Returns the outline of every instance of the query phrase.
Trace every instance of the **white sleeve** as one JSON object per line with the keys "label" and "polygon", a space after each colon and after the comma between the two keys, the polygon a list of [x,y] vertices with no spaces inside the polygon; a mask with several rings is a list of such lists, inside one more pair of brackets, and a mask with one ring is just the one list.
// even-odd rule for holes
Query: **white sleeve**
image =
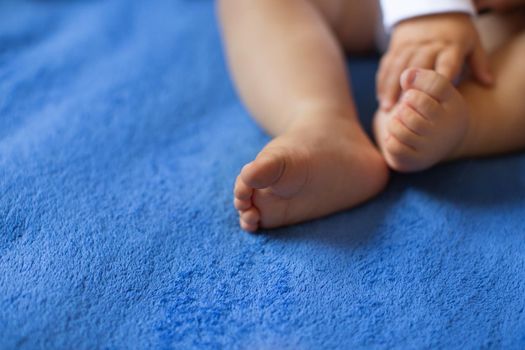
{"label": "white sleeve", "polygon": [[399,22],[406,19],[414,17],[441,13],[456,12],[465,13],[473,15],[476,13],[474,3],[470,0],[381,0],[381,5],[383,17],[383,23],[387,32],[390,32],[393,27]]}

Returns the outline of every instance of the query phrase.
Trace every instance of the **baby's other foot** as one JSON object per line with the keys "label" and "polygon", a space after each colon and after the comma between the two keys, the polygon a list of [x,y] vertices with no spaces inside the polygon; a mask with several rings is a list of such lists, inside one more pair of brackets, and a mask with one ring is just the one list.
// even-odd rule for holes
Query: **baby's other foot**
{"label": "baby's other foot", "polygon": [[241,228],[248,231],[255,231],[259,228],[271,228],[296,223],[330,214],[356,205],[374,196],[385,186],[388,176],[388,169],[382,157],[355,122],[339,118],[328,117],[303,122],[271,141],[259,154],[254,161],[246,165],[242,170],[236,181],[234,192],[234,204],[239,212]]}
{"label": "baby's other foot", "polygon": [[379,110],[376,114],[374,121],[374,131],[377,142],[389,166],[396,171],[405,172],[424,170],[443,160],[451,158],[466,135],[468,124],[468,108],[465,100],[450,82],[446,78],[431,70],[410,68],[406,70],[401,77],[402,97],[394,109],[390,112]]}

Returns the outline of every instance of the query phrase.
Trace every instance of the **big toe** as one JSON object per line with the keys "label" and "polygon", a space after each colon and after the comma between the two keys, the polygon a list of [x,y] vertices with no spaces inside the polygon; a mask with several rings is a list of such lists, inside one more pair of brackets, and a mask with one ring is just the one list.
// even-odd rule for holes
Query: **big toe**
{"label": "big toe", "polygon": [[285,166],[285,161],[283,156],[272,152],[263,152],[253,161],[244,166],[241,172],[241,176],[244,182],[255,189],[260,189],[268,187],[276,183],[283,174]]}

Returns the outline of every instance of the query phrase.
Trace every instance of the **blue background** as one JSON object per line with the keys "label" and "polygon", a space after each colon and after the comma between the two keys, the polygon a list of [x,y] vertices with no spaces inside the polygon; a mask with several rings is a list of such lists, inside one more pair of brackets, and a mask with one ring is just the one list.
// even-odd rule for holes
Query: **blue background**
{"label": "blue background", "polygon": [[[485,160],[470,160],[442,166],[417,175],[395,175],[385,193],[366,205],[325,219],[256,235],[245,234],[238,228],[236,213],[231,204],[233,180],[241,167],[269,140],[253,123],[235,95],[226,71],[212,1],[70,1],[0,2],[0,348],[96,348],[204,348],[295,349],[342,348],[525,348],[525,156],[520,154]],[[375,107],[373,81],[376,59],[361,59],[350,63],[360,110],[367,124]]]}

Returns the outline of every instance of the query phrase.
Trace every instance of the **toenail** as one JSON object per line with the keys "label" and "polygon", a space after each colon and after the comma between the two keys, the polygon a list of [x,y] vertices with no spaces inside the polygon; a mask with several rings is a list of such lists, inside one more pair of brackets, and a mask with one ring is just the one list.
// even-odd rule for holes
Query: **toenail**
{"label": "toenail", "polygon": [[418,74],[418,70],[414,68],[412,69],[407,69],[409,70],[405,71],[406,77],[405,75],[405,80],[409,85],[413,84],[416,79]]}

